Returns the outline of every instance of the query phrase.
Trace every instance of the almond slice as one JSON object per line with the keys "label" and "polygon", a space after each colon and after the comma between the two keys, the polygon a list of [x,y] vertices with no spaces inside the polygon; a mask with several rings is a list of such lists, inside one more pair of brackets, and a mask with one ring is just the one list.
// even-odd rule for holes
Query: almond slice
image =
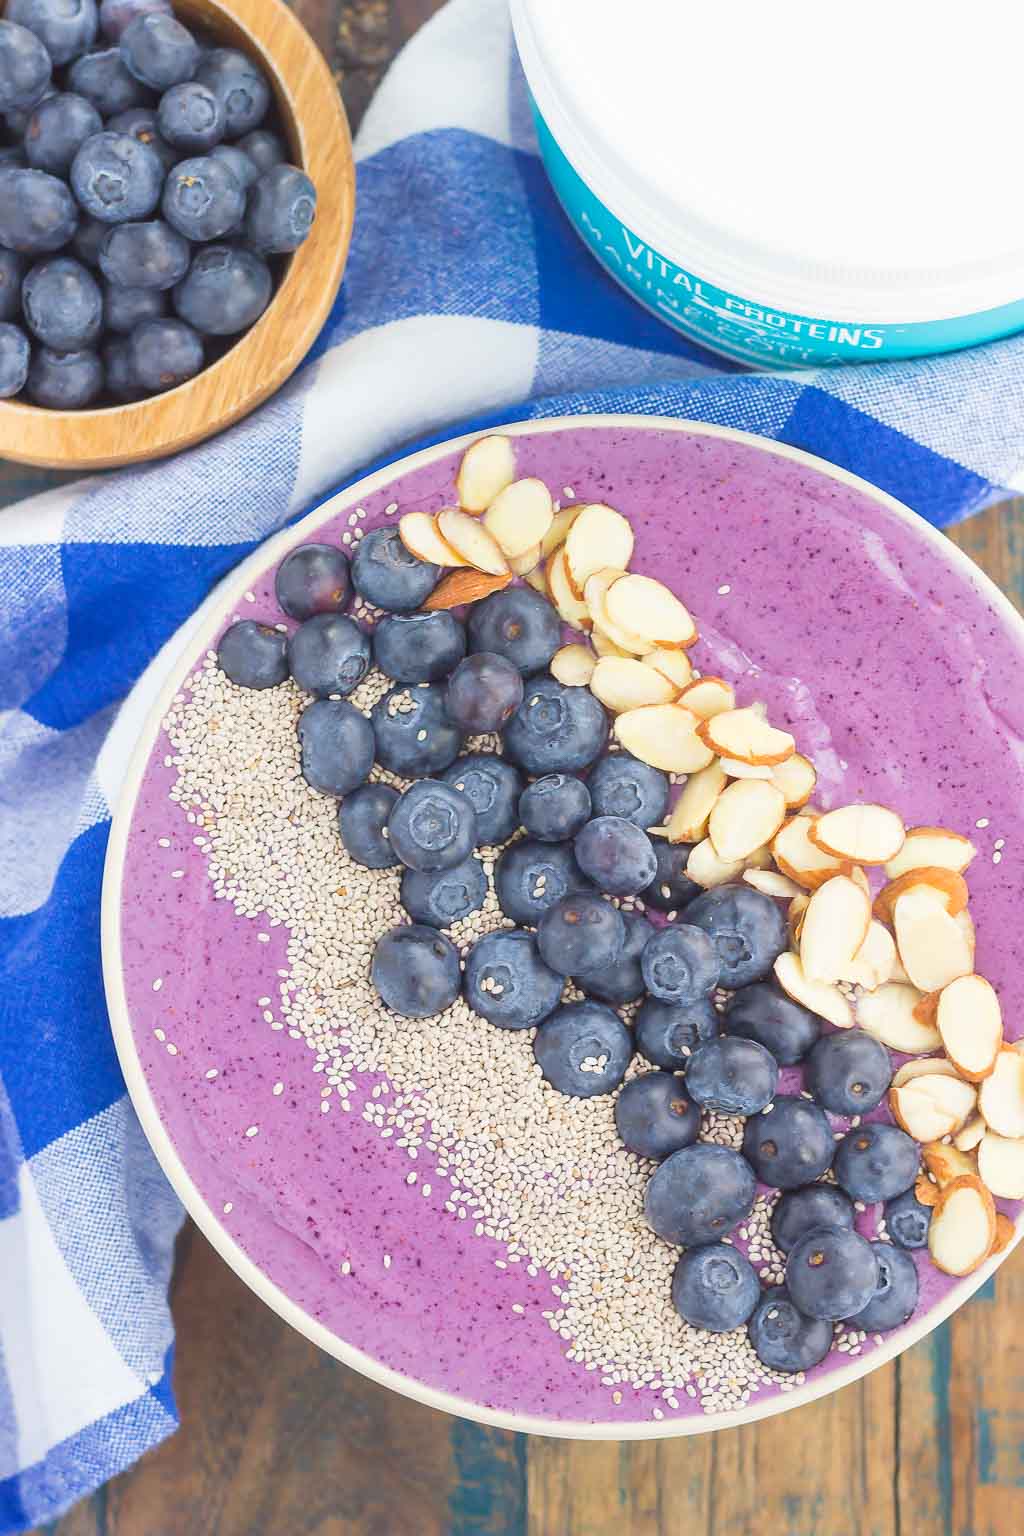
{"label": "almond slice", "polygon": [[513,573],[518,576],[527,577],[538,567],[542,557],[542,546],[539,542],[521,555],[509,559],[508,564]]}
{"label": "almond slice", "polygon": [[916,1140],[922,1143],[937,1142],[941,1137],[953,1135],[965,1122],[974,1109],[977,1094],[975,1088],[959,1079],[931,1073],[889,1091],[889,1107],[897,1124]]}
{"label": "almond slice", "polygon": [[915,1006],[914,1015],[919,1022],[931,1028],[937,1028],[937,1021],[938,1001],[941,993],[934,992],[923,995]]}
{"label": "almond slice", "polygon": [[591,631],[591,641],[598,656],[623,657],[630,657],[631,654],[615,643],[612,639],[596,626]]}
{"label": "almond slice", "polygon": [[791,900],[787,914],[787,920],[793,946],[798,947],[802,932],[803,923],[810,898],[808,894],[803,893]]}
{"label": "almond slice", "polygon": [[986,979],[972,972],[954,980],[939,995],[936,1013],[936,1023],[948,1056],[963,1077],[972,1082],[980,1082],[993,1071],[1003,1040],[1003,1026],[1001,1010],[997,995]]}
{"label": "almond slice", "polygon": [[998,1134],[1011,1140],[1024,1137],[1024,1054],[1011,1048],[1004,1048],[999,1053],[993,1071],[982,1083],[979,1090],[979,1109],[990,1129]]}
{"label": "almond slice", "polygon": [[520,555],[537,543],[541,543],[553,520],[553,510],[550,492],[542,480],[530,477],[514,481],[503,489],[489,505],[483,516],[484,524],[506,556],[510,558]]}
{"label": "almond slice", "polygon": [[554,512],[551,523],[541,542],[541,553],[544,561],[565,542],[570,528],[583,509],[584,504],[580,503],[562,508]]}
{"label": "almond slice", "polygon": [[704,676],[691,682],[683,691],[683,703],[704,721],[717,715],[735,709],[735,695],[731,686],[721,678],[713,676]]}
{"label": "almond slice", "polygon": [[817,777],[815,768],[808,758],[794,751],[792,756],[772,768],[772,779],[785,795],[788,810],[796,810],[806,805],[815,789]]}
{"label": "almond slice", "polygon": [[446,508],[436,515],[435,524],[441,539],[455,551],[463,563],[490,574],[504,574],[509,571],[509,564],[494,538],[482,522],[469,514],[458,509]]}
{"label": "almond slice", "polygon": [[933,1264],[945,1273],[956,1276],[965,1276],[976,1270],[988,1256],[996,1236],[996,1213],[992,1196],[977,1176],[964,1176],[954,1180],[941,1192],[934,1208],[929,1230],[928,1245]]}
{"label": "almond slice", "polygon": [[977,1148],[987,1131],[987,1127],[983,1117],[977,1111],[955,1135],[953,1144],[960,1151],[969,1152]]}
{"label": "almond slice", "polygon": [[704,768],[690,775],[674,807],[668,823],[668,836],[672,843],[697,843],[706,838],[709,818],[714,805],[727,783],[726,777],[716,759]]}
{"label": "almond slice", "polygon": [[693,773],[707,766],[713,759],[713,754],[697,736],[697,718],[677,703],[647,706],[627,711],[617,717],[614,723],[614,734],[623,746],[641,760],[666,772]]}
{"label": "almond slice", "polygon": [[872,918],[862,945],[842,974],[837,979],[861,986],[869,993],[891,980],[896,957],[896,946],[891,934],[882,924]]}
{"label": "almond slice", "polygon": [[834,856],[870,866],[884,864],[900,850],[905,837],[904,823],[897,814],[878,804],[853,804],[827,812],[815,824],[811,837],[818,847]]}
{"label": "almond slice", "polygon": [[670,680],[681,691],[692,681],[693,672],[691,663],[685,651],[677,650],[654,649],[641,658],[646,665],[654,667]]}
{"label": "almond slice", "polygon": [[565,563],[564,545],[549,557],[545,572],[550,598],[563,622],[574,629],[586,631],[591,627],[590,611],[585,602],[575,596],[569,583]]}
{"label": "almond slice", "polygon": [[934,1074],[952,1077],[957,1077],[956,1070],[946,1057],[927,1057],[909,1060],[899,1067],[892,1078],[891,1087],[898,1088],[918,1077]]}
{"label": "almond slice", "polygon": [[585,686],[590,683],[595,670],[596,660],[594,653],[586,646],[581,644],[570,644],[560,648],[552,657],[549,666],[550,672],[555,679],[566,686]]}
{"label": "almond slice", "polygon": [[914,1016],[914,1008],[921,994],[912,986],[890,981],[871,993],[866,993],[857,1000],[857,1025],[892,1049],[908,1055],[924,1055],[932,1053],[941,1047],[941,1038],[936,1030],[920,1023]]}
{"label": "almond slice", "polygon": [[613,568],[603,568],[586,579],[584,598],[593,621],[613,642],[623,653],[639,658],[650,651],[650,641],[643,636],[634,634],[616,625],[607,613],[606,600],[607,591],[622,574]]}
{"label": "almond slice", "polygon": [[1024,1200],[1024,1138],[1006,1138],[989,1130],[978,1146],[978,1172],[985,1185],[995,1197],[1015,1200]]}
{"label": "almond slice", "polygon": [[773,841],[772,850],[779,869],[806,889],[813,890],[835,875],[849,872],[850,865],[823,852],[810,840],[810,832],[814,824],[814,817],[807,815],[799,815],[786,822]]}
{"label": "almond slice", "polygon": [[966,937],[947,909],[943,894],[928,886],[914,886],[899,895],[894,903],[893,918],[899,956],[913,984],[922,992],[940,991],[957,978],[971,973],[973,962]]}
{"label": "almond slice", "polygon": [[757,781],[736,781],[728,786],[717,799],[709,818],[709,835],[717,855],[726,862],[746,859],[755,851],[771,841],[781,826],[785,816],[784,797],[773,785]]}
{"label": "almond slice", "polygon": [[576,596],[582,596],[587,579],[597,571],[610,567],[626,571],[633,552],[634,538],[631,524],[620,513],[601,503],[585,505],[570,526],[566,539],[567,573]]}
{"label": "almond slice", "polygon": [[971,967],[973,971],[976,948],[976,935],[974,923],[969,910],[965,908],[955,916],[955,922],[963,935],[971,960]]}
{"label": "almond slice", "polygon": [[756,779],[771,783],[773,782],[773,770],[765,766],[742,763],[729,758],[720,758],[723,769],[731,779]]}
{"label": "almond slice", "polygon": [[774,864],[769,845],[765,845],[754,850],[745,860],[746,868],[751,869],[769,871],[774,869]]}
{"label": "almond slice", "polygon": [[657,579],[637,574],[624,575],[609,590],[606,597],[606,606],[609,617],[616,626],[637,634],[649,636],[654,647],[685,648],[695,643],[698,637],[696,625],[688,610],[669,588]]}
{"label": "almond slice", "polygon": [[648,705],[671,704],[677,696],[677,690],[668,679],[636,658],[607,656],[598,660],[590,681],[591,690],[601,703],[616,714]]}
{"label": "almond slice", "polygon": [[788,733],[776,729],[767,723],[752,707],[724,711],[704,721],[701,726],[702,739],[717,755],[756,765],[773,766],[788,759],[795,750],[794,738]]}
{"label": "almond slice", "polygon": [[779,984],[790,998],[839,1028],[851,1028],[854,1023],[853,1011],[848,1000],[838,988],[824,983],[811,981],[805,974],[799,956],[791,951],[779,956],[774,965],[774,974]]}
{"label": "almond slice", "polygon": [[915,1197],[920,1204],[933,1209],[938,1200],[939,1192],[937,1185],[929,1179],[928,1175],[922,1172],[918,1174],[914,1187]]}
{"label": "almond slice", "polygon": [[[865,940],[871,920],[871,907],[869,898],[855,881],[846,875],[838,875],[825,882],[812,893],[804,918],[800,943],[800,957],[804,974],[810,982],[834,983],[844,977]],[[773,786],[765,786],[772,789],[781,803],[783,795]],[[724,799],[731,793],[731,789],[725,792]]]}
{"label": "almond slice", "polygon": [[545,565],[541,564],[527,573],[525,579],[527,585],[544,597],[550,599],[550,594],[547,579]]}
{"label": "almond slice", "polygon": [[977,850],[969,838],[945,828],[924,826],[908,829],[902,849],[886,864],[886,874],[890,882],[913,870],[925,868],[945,868],[959,874],[963,873],[976,855]]}
{"label": "almond slice", "polygon": [[966,883],[960,875],[955,872],[937,867],[923,867],[908,872],[885,885],[875,898],[875,915],[883,922],[892,923],[895,903],[901,894],[918,886],[927,886],[943,895],[948,910],[954,917],[966,908],[969,894]]}
{"label": "almond slice", "polygon": [[511,439],[501,434],[494,434],[477,440],[470,445],[463,455],[456,479],[456,486],[460,506],[468,513],[482,513],[505,487],[515,479],[515,457]]}
{"label": "almond slice", "polygon": [[996,1211],[996,1232],[990,1252],[990,1257],[1000,1254],[1011,1246],[1015,1241],[1017,1234],[1017,1230],[1013,1221],[1003,1212]]}
{"label": "almond slice", "polygon": [[872,894],[869,881],[862,868],[858,865],[853,865],[846,871],[851,879],[859,886],[870,903],[872,899]]}
{"label": "almond slice", "polygon": [[401,540],[409,552],[422,561],[448,567],[461,567],[469,564],[443,538],[439,532],[434,518],[423,512],[408,512],[399,519],[398,529]]}
{"label": "almond slice", "polygon": [[784,900],[803,899],[803,894],[798,886],[786,876],[774,870],[748,869],[744,871],[742,879],[754,888],[771,897]]}
{"label": "almond slice", "polygon": [[922,1159],[928,1173],[941,1190],[958,1177],[978,1175],[977,1161],[955,1146],[941,1141],[937,1141],[922,1145]]}
{"label": "almond slice", "polygon": [[718,857],[709,838],[705,838],[693,846],[688,857],[686,871],[688,877],[706,890],[734,881],[743,873],[744,861],[723,861]]}
{"label": "almond slice", "polygon": [[445,610],[472,603],[506,587],[511,583],[512,578],[510,573],[500,576],[479,572],[471,568],[456,569],[444,577],[422,605],[425,611]]}

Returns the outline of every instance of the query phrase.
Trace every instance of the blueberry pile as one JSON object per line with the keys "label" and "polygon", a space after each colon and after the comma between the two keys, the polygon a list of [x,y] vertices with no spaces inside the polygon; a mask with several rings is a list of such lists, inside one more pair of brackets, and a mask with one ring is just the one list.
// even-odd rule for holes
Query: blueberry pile
{"label": "blueberry pile", "polygon": [[176,20],[168,0],[16,0],[8,0],[0,27],[0,386],[0,399],[20,395],[55,411],[128,401],[173,388],[194,376],[264,312],[273,294],[276,258],[296,250],[310,232],[316,209],[316,189],[303,171],[286,163],[285,142],[270,122],[271,92],[263,72],[243,53],[194,34]]}

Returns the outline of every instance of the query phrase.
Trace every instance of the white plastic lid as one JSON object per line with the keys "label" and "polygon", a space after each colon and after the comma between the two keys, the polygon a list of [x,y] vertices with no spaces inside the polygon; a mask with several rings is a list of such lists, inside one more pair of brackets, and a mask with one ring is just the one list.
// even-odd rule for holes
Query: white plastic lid
{"label": "white plastic lid", "polygon": [[1020,70],[1024,51],[1024,8],[1004,0],[976,0],[968,7],[945,0],[804,0],[716,5],[667,0],[511,0],[517,40],[532,92],[562,151],[601,201],[663,255],[723,288],[788,310],[882,322],[940,319],[995,307],[1024,297],[1024,203],[1021,168]]}

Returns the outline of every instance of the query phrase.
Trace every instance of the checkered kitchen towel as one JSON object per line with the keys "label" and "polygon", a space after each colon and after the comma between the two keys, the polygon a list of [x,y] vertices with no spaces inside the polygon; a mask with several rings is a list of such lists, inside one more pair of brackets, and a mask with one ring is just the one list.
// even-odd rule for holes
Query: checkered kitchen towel
{"label": "checkered kitchen towel", "polygon": [[276,399],[229,433],[170,462],[78,484],[0,512],[0,1533],[44,1521],[131,1462],[175,1428],[166,1286],[181,1212],[141,1137],[118,1073],[104,1010],[98,927],[100,880],[110,815],[129,748],[161,664],[122,707],[135,682],[215,584],[266,535],[374,461],[477,422],[600,410],[670,414],[729,424],[814,451],[871,479],[940,525],[963,517],[1024,483],[1024,337],[942,359],[791,376],[744,373],[685,342],[641,310],[602,274],[568,228],[537,159],[521,78],[513,58],[505,0],[453,0],[411,44],[382,86],[359,136],[358,222],[344,289],[310,363]]}

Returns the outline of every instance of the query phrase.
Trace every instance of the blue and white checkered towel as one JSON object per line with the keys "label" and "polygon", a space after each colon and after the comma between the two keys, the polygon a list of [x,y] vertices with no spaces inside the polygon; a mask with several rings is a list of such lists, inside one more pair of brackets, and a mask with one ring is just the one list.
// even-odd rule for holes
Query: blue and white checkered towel
{"label": "blue and white checkered towel", "polygon": [[414,440],[439,439],[474,422],[600,410],[671,414],[729,424],[811,450],[872,480],[942,526],[1024,485],[1024,337],[941,359],[788,376],[747,374],[685,342],[639,308],[601,273],[567,226],[537,160],[521,76],[513,59],[505,0],[452,0],[406,50],[382,86],[359,135],[358,219],[345,287],[311,361],[276,399],[229,433],[168,463],[80,483],[0,513],[0,1533],[46,1520],[126,1466],[175,1427],[166,1285],[181,1211],[147,1149],[124,1093],[107,1026],[100,969],[98,898],[111,807],[160,662],[125,704],[140,676],[220,578],[270,532],[355,474]]}

